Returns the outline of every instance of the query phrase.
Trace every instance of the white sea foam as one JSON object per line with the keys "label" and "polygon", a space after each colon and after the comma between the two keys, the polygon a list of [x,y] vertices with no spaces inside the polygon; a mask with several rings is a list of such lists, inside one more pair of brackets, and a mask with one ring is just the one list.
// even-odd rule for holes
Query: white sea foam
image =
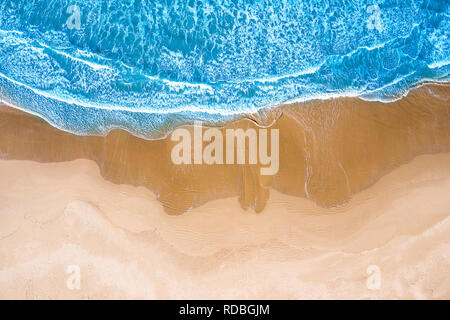
{"label": "white sea foam", "polygon": [[431,69],[440,68],[446,66],[450,64],[450,60],[440,60],[442,61],[438,61],[428,65],[429,68]]}

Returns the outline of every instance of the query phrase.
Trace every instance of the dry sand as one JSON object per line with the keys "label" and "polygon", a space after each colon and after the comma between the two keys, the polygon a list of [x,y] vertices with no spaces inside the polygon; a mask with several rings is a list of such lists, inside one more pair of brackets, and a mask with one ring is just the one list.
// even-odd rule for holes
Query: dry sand
{"label": "dry sand", "polygon": [[[0,226],[0,298],[151,298],[243,298],[301,299],[308,298],[450,298],[450,153],[421,156],[385,176],[374,185],[356,195],[346,206],[331,210],[319,207],[309,200],[272,192],[265,210],[259,214],[241,209],[235,198],[214,200],[181,216],[166,215],[155,195],[145,188],[113,184],[104,180],[94,162],[85,160],[56,164],[40,164],[29,161],[0,161],[0,202],[2,222]],[[65,272],[70,265],[80,266],[81,290],[68,290],[66,283],[70,275]],[[379,267],[381,279],[379,290],[369,290],[366,284],[369,278],[366,270],[372,265]]]}

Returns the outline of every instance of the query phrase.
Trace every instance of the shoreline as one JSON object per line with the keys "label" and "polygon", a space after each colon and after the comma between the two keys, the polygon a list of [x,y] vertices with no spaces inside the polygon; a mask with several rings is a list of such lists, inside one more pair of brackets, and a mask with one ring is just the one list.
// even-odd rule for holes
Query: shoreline
{"label": "shoreline", "polygon": [[[349,94],[337,95],[332,95],[324,97],[320,97],[310,98],[306,100],[302,99],[295,99],[281,103],[277,103],[270,106],[260,108],[253,113],[244,113],[240,112],[233,115],[227,115],[233,118],[228,120],[212,121],[204,121],[204,127],[222,127],[230,123],[246,120],[254,121],[257,126],[263,128],[267,128],[273,125],[279,115],[279,109],[283,106],[318,104],[322,102],[344,99],[358,99],[365,102],[371,102],[387,104],[394,103],[408,96],[410,92],[417,90],[423,87],[450,86],[450,80],[444,80],[442,81],[425,79],[413,85],[410,89],[405,89],[403,93],[388,101],[364,99],[363,95],[353,95]],[[106,131],[99,134],[80,134],[63,129],[54,124],[52,124],[50,120],[34,111],[27,110],[17,105],[12,104],[4,100],[0,96],[0,106],[3,105],[41,119],[56,129],[78,136],[99,136],[104,137],[108,135],[113,131],[118,130],[122,130],[138,138],[151,141],[156,140],[161,140],[166,139],[177,127],[192,126],[195,120],[186,118],[179,124],[171,127],[166,130],[162,129],[156,133],[152,133],[147,136],[140,134],[130,128],[119,126],[112,126]],[[179,115],[180,119],[184,119],[181,112],[172,114]],[[137,110],[136,113],[142,113]]]}
{"label": "shoreline", "polygon": [[[353,195],[370,186],[388,172],[422,154],[445,152],[450,151],[450,130],[449,109],[450,85],[439,85],[434,84],[420,87],[401,100],[388,104],[348,98],[294,105],[283,105],[271,112],[274,122],[270,128],[280,130],[280,167],[276,176],[260,176],[260,165],[174,165],[169,156],[175,143],[168,138],[157,140],[145,140],[134,136],[123,130],[113,130],[106,136],[78,136],[56,129],[41,119],[6,106],[0,107],[0,153],[2,159],[29,160],[40,162],[64,162],[79,159],[90,159],[97,163],[104,178],[115,183],[146,187],[157,194],[167,213],[172,214],[181,214],[215,199],[238,196],[243,209],[251,208],[257,212],[264,210],[271,189],[312,200],[322,207],[333,207],[345,205]],[[230,128],[258,128],[257,119],[241,119],[217,128],[222,132]],[[193,126],[181,126],[192,132]]]}

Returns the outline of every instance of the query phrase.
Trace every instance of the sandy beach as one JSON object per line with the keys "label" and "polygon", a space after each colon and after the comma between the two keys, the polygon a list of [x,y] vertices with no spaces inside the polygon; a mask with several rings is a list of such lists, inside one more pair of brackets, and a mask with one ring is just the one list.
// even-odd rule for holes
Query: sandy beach
{"label": "sandy beach", "polygon": [[[280,168],[276,176],[260,176],[258,165],[174,165],[170,159],[170,151],[174,144],[169,138],[151,141],[138,138],[122,130],[114,130],[104,137],[74,135],[54,128],[41,119],[6,106],[0,108],[0,298],[77,298],[222,299],[239,298],[247,299],[363,298],[449,299],[450,277],[450,154],[449,85],[426,85],[412,91],[401,100],[392,103],[368,102],[353,97],[279,107],[266,117],[277,120],[270,126],[280,131]],[[219,128],[251,128],[263,124],[257,114]],[[69,266],[78,266],[81,273],[81,289],[70,290],[67,285]],[[372,288],[373,271],[380,282]]]}
{"label": "sandy beach", "polygon": [[[421,156],[391,172],[369,188],[355,195],[345,207],[329,210],[318,207],[311,200],[285,195],[273,190],[264,212],[257,214],[242,210],[235,197],[212,201],[180,217],[165,214],[155,195],[145,188],[111,184],[101,177],[97,166],[93,161],[81,160],[56,164],[40,164],[28,161],[0,161],[0,197],[2,221],[0,232],[0,298],[53,299],[123,298],[150,299],[276,299],[337,298],[366,299],[371,298],[450,299],[450,222],[449,218],[450,198],[450,153]],[[74,265],[80,267],[81,285],[79,290],[69,290],[67,268]],[[378,290],[368,289],[369,266],[378,266],[381,282]]]}

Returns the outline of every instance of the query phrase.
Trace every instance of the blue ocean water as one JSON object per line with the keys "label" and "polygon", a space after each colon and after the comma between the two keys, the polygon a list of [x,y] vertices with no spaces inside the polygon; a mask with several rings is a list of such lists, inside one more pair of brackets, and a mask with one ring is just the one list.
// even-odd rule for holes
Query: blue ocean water
{"label": "blue ocean water", "polygon": [[160,131],[193,119],[216,122],[226,121],[234,117],[286,102],[345,96],[359,96],[365,99],[388,101],[396,99],[412,87],[425,81],[448,81],[450,68],[450,13],[448,0],[218,0],[0,0],[0,95],[4,101],[45,118],[56,127],[78,134],[103,134],[113,128],[123,128],[137,135],[151,137]]}

